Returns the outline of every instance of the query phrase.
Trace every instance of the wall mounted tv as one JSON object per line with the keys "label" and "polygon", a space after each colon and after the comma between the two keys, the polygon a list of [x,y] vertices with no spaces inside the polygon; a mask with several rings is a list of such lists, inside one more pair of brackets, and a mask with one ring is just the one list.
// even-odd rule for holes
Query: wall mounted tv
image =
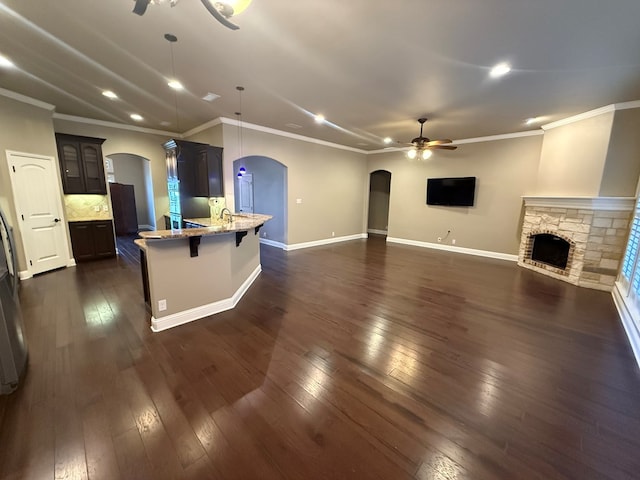
{"label": "wall mounted tv", "polygon": [[460,177],[456,178],[431,178],[427,179],[427,205],[454,206],[473,206],[475,194],[476,177]]}

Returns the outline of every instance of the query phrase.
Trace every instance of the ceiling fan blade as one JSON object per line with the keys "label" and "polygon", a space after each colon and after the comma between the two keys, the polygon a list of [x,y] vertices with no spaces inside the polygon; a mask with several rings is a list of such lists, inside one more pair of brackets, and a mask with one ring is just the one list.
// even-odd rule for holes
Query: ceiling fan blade
{"label": "ceiling fan blade", "polygon": [[438,145],[447,144],[452,143],[452,140],[448,139],[441,139],[439,140],[433,140],[426,143],[427,146]]}
{"label": "ceiling fan blade", "polygon": [[432,145],[427,147],[429,149],[440,149],[453,150],[457,149],[457,146],[441,145]]}
{"label": "ceiling fan blade", "polygon": [[135,0],[135,4],[134,6],[133,13],[134,13],[141,16],[145,13],[148,6],[151,0]]}
{"label": "ceiling fan blade", "polygon": [[239,28],[238,26],[230,22],[222,15],[218,11],[211,3],[209,0],[201,0],[202,3],[209,12],[212,15],[222,24],[227,27],[233,30],[238,30]]}

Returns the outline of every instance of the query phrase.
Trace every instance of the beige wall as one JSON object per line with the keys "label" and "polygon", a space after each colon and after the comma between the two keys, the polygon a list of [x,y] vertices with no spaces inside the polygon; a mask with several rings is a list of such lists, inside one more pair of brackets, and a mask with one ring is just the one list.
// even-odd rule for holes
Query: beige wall
{"label": "beige wall", "polygon": [[[25,252],[22,247],[22,240],[19,221],[17,221],[6,154],[6,150],[49,156],[57,159],[56,145],[53,131],[52,112],[42,108],[29,105],[0,95],[0,207],[5,213],[7,219],[14,228],[14,234],[16,241],[16,251],[18,262],[18,270],[22,271],[26,270]],[[60,173],[56,168],[56,175],[61,186]]]}
{"label": "beige wall", "polygon": [[[437,244],[437,238],[446,236],[448,229],[452,232],[443,243],[450,244],[452,239],[456,240],[455,246],[509,254],[517,254],[519,245],[522,207],[522,196],[533,192],[542,142],[542,135],[461,145],[455,152],[438,151],[428,161],[408,160],[401,151],[369,155],[368,171],[384,169],[391,172],[390,206],[387,236]],[[426,178],[477,176],[475,205],[471,207],[443,207],[426,205]]]}
{"label": "beige wall", "polygon": [[609,140],[615,112],[610,112],[545,131],[537,178],[536,195],[545,196],[598,196],[609,145]]}
{"label": "beige wall", "polygon": [[606,156],[606,161],[599,192],[599,196],[614,196],[631,197],[635,196],[637,180],[640,175],[640,109],[630,109],[626,110],[619,110],[615,112],[608,149]]}
{"label": "beige wall", "polygon": [[155,204],[155,219],[156,225],[164,225],[163,215],[168,211],[168,196],[166,178],[165,150],[162,145],[171,137],[115,128],[54,119],[55,132],[102,138],[106,139],[102,146],[103,156],[125,153],[137,155],[149,160],[152,180]]}
{"label": "beige wall", "polygon": [[223,147],[223,133],[222,124],[219,124],[212,127],[206,129],[193,135],[185,136],[184,140],[208,144],[214,146]]}
{"label": "beige wall", "polygon": [[[366,168],[366,155],[322,145],[244,128],[242,136],[242,152],[245,157],[255,155],[269,157],[287,166],[288,197],[287,202],[288,217],[287,240],[288,245],[331,238],[333,231],[336,237],[365,233],[365,188],[368,193],[368,176]],[[224,158],[225,194],[228,205],[234,205],[234,191],[233,160],[239,158],[238,127],[223,125],[225,153]],[[298,204],[295,199],[301,199],[302,203]]]}

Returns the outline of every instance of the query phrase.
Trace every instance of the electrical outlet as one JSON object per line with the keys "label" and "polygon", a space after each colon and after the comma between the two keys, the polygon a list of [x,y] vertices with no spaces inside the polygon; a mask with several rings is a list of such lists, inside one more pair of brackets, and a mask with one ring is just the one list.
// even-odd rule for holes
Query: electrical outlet
{"label": "electrical outlet", "polygon": [[302,203],[302,198],[297,198],[296,200],[296,204],[302,204],[303,202]]}
{"label": "electrical outlet", "polygon": [[331,234],[332,237],[335,237],[335,232],[332,231]]}
{"label": "electrical outlet", "polygon": [[263,237],[266,238],[267,238],[267,232],[265,232],[267,231],[263,232]]}
{"label": "electrical outlet", "polygon": [[94,211],[98,212],[100,211],[100,207],[101,206],[97,205],[95,206],[94,207]]}
{"label": "electrical outlet", "polygon": [[103,211],[105,211],[105,212],[109,211],[109,209],[108,205],[103,205]]}
{"label": "electrical outlet", "polygon": [[166,299],[163,299],[158,301],[158,310],[161,311],[165,311],[167,308],[167,303]]}
{"label": "electrical outlet", "polygon": [[452,239],[452,245],[455,245],[456,243],[456,239]]}
{"label": "electrical outlet", "polygon": [[437,242],[440,243],[442,242],[442,237],[437,237]]}

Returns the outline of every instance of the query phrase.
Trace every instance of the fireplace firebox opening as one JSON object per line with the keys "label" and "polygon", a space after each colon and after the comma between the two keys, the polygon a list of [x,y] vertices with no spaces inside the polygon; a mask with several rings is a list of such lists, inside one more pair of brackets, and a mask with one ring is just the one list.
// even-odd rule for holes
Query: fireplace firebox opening
{"label": "fireplace firebox opening", "polygon": [[533,235],[532,242],[531,260],[547,264],[560,269],[566,269],[569,256],[570,247],[570,243],[561,237],[551,234],[542,233],[542,234]]}

